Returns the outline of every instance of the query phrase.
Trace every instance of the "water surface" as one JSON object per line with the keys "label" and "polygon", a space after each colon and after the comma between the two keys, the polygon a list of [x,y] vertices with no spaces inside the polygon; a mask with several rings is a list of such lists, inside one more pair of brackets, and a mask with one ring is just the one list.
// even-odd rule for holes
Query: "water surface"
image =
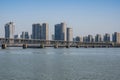
{"label": "water surface", "polygon": [[31,49],[13,48],[8,48],[4,50],[0,49],[0,80],[119,80],[120,78],[120,48],[68,48],[70,49],[63,48],[53,49],[55,48],[36,49]]}

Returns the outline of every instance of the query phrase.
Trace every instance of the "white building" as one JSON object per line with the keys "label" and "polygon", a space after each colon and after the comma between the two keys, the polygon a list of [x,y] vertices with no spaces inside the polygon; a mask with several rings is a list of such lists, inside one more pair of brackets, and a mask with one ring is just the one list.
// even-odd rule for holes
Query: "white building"
{"label": "white building", "polygon": [[73,41],[73,29],[71,28],[67,28],[67,41]]}
{"label": "white building", "polygon": [[8,22],[10,23],[5,24],[5,38],[14,38],[15,26],[13,22]]}

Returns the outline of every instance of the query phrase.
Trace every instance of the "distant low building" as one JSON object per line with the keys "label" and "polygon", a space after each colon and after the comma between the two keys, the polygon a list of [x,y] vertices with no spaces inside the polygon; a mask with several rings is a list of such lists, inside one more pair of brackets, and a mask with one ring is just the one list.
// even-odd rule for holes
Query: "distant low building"
{"label": "distant low building", "polygon": [[76,38],[73,38],[73,42],[77,41],[76,40]]}
{"label": "distant low building", "polygon": [[30,39],[30,36],[28,32],[22,32],[21,37],[23,39]]}
{"label": "distant low building", "polygon": [[32,37],[32,34],[30,34],[30,39],[34,39]]}
{"label": "distant low building", "polygon": [[21,38],[19,34],[15,35],[14,34],[14,39],[20,39]]}
{"label": "distant low building", "polygon": [[76,37],[76,41],[80,42],[84,42],[83,41],[82,37],[78,36]]}

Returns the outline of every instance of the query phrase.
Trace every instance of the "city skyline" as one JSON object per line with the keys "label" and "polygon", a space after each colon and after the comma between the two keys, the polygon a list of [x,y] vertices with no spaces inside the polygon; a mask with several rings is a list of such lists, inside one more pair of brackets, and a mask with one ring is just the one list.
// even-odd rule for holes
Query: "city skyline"
{"label": "city skyline", "polygon": [[67,26],[73,28],[73,36],[84,36],[89,34],[93,35],[100,34],[110,33],[112,35],[113,32],[120,32],[120,22],[119,24],[120,18],[120,4],[119,6],[120,1],[118,0],[77,0],[70,0],[69,2],[64,0],[50,0],[52,1],[46,0],[22,0],[18,1],[14,0],[1,0],[0,3],[0,14],[1,12],[0,19],[0,37],[4,37],[4,31],[3,31],[5,23],[10,21],[15,22],[16,27],[15,32],[15,34],[18,34],[22,32],[23,31],[27,31],[31,33],[32,33],[31,28],[32,24],[35,23],[41,23],[45,22],[49,23],[50,32],[49,33],[51,36],[54,32],[54,26],[56,23],[63,22],[67,23]]}
{"label": "city skyline", "polygon": [[46,40],[57,40],[68,41],[72,41],[87,42],[113,42],[120,43],[120,33],[118,32],[111,33],[113,34],[111,35],[108,33],[103,34],[105,35],[97,34],[93,37],[94,36],[90,34],[85,36],[74,36],[73,38],[73,29],[67,26],[68,25],[64,22],[59,23],[61,24],[55,24],[54,29],[54,34],[50,35],[53,38],[49,39],[49,24],[48,23],[44,23],[40,24],[41,23],[32,24],[32,34],[29,34],[29,32],[25,32],[23,31],[21,35],[19,34],[14,34],[15,28],[14,22],[10,22],[6,23],[4,27],[5,29],[5,34],[4,38],[11,39],[9,38],[20,39],[31,39]]}

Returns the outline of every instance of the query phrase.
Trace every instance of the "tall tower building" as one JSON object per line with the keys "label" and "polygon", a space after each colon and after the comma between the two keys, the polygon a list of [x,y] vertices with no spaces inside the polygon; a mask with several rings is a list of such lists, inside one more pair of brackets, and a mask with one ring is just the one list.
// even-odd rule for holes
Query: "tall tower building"
{"label": "tall tower building", "polygon": [[94,42],[94,39],[92,35],[88,35],[88,42]]}
{"label": "tall tower building", "polygon": [[56,24],[55,27],[55,40],[61,40],[66,41],[66,23],[62,23],[60,24]]}
{"label": "tall tower building", "polygon": [[61,25],[60,24],[56,24],[55,27],[55,34],[54,32],[55,36],[55,40],[61,40]]}
{"label": "tall tower building", "polygon": [[66,23],[61,23],[61,40],[62,40],[66,41],[66,25],[67,27]]}
{"label": "tall tower building", "polygon": [[88,36],[84,36],[83,38],[83,42],[88,42]]}
{"label": "tall tower building", "polygon": [[104,42],[110,42],[110,34],[106,33],[104,36],[104,40],[103,38]]}
{"label": "tall tower building", "polygon": [[67,28],[67,41],[73,41],[73,32],[72,28]]}
{"label": "tall tower building", "polygon": [[43,23],[41,29],[41,39],[44,40],[49,40],[49,25],[47,23]]}
{"label": "tall tower building", "polygon": [[33,24],[32,27],[32,39],[41,39],[41,25],[39,24]]}
{"label": "tall tower building", "polygon": [[10,23],[5,24],[5,38],[14,38],[14,36],[15,26],[13,22],[8,22]]}
{"label": "tall tower building", "polygon": [[120,43],[120,33],[116,32],[112,35],[112,41],[118,43]]}
{"label": "tall tower building", "polygon": [[102,42],[102,38],[100,34],[97,34],[95,37],[95,42]]}
{"label": "tall tower building", "polygon": [[49,25],[46,23],[41,24],[43,25],[37,24],[33,24],[32,27],[32,39],[38,39],[45,40],[49,40]]}

